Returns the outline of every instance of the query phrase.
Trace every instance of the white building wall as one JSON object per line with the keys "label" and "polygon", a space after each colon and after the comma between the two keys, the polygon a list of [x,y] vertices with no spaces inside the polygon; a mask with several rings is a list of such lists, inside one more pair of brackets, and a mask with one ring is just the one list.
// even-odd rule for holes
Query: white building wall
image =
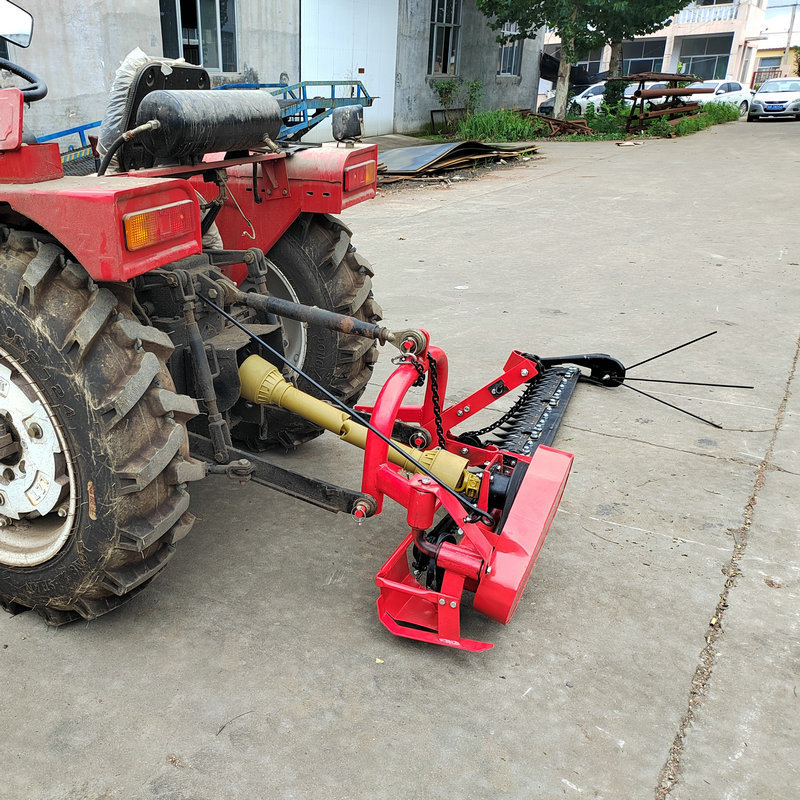
{"label": "white building wall", "polygon": [[[302,81],[319,80],[333,80],[362,81],[369,93],[376,98],[373,106],[364,111],[365,135],[371,136],[394,132],[394,98],[398,19],[398,0],[301,0],[301,29],[300,73]],[[329,120],[322,123],[304,137],[305,141],[330,141],[332,137]]]}

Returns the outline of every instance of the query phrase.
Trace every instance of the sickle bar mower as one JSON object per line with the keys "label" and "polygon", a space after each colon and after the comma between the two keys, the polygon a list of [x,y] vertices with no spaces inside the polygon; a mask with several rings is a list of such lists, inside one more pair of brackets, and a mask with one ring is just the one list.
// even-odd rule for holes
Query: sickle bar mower
{"label": "sickle bar mower", "polygon": [[[473,609],[506,625],[514,613],[562,498],[573,456],[550,446],[571,394],[582,373],[576,364],[563,365],[562,359],[543,360],[514,350],[500,375],[460,403],[445,405],[448,366],[444,351],[430,345],[427,331],[406,332],[397,366],[384,385],[374,405],[338,410],[289,384],[275,366],[254,354],[239,367],[243,398],[252,402],[279,406],[329,430],[365,450],[360,499],[351,511],[358,522],[381,511],[386,496],[406,507],[409,533],[377,574],[379,618],[392,633],[412,639],[474,651],[490,648],[492,644],[461,637],[460,616],[464,590],[474,594]],[[451,429],[519,386],[527,386],[518,401],[495,423],[479,431],[458,435]],[[575,361],[603,374],[599,381],[624,376],[624,366],[606,355],[570,357]],[[426,381],[425,401],[419,406],[403,403],[410,388]],[[494,429],[516,449],[481,442],[479,435]]]}

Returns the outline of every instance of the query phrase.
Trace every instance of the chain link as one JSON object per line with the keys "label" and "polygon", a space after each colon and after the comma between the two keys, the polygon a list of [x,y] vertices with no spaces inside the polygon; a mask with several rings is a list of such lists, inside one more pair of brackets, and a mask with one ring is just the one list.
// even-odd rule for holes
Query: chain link
{"label": "chain link", "polygon": [[442,450],[446,449],[446,441],[442,423],[441,408],[438,384],[438,374],[435,359],[428,353],[428,360],[430,375],[431,391],[438,444]]}
{"label": "chain link", "polygon": [[513,406],[504,414],[494,422],[483,428],[478,430],[463,433],[462,436],[470,436],[479,437],[491,432],[502,425],[514,416],[521,407],[524,406],[537,387],[542,375],[544,372],[544,368],[537,357],[523,352],[522,355],[535,363],[537,368],[537,373],[527,381],[527,385],[525,389]]}

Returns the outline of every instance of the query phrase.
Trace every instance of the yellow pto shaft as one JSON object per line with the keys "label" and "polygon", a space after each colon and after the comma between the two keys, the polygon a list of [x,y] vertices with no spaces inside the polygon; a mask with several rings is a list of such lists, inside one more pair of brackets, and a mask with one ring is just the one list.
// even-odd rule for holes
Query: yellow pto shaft
{"label": "yellow pto shaft", "polygon": [[[279,369],[258,355],[252,355],[243,362],[239,369],[241,385],[241,396],[247,400],[261,404],[278,406],[336,434],[343,440],[364,449],[366,445],[368,429],[355,421],[345,412],[302,391],[284,379]],[[419,462],[441,481],[455,490],[475,494],[480,484],[479,478],[467,471],[468,460],[441,449],[423,451],[395,442],[402,452],[389,447],[388,460],[409,472],[418,472],[417,467],[405,456],[409,456]]]}

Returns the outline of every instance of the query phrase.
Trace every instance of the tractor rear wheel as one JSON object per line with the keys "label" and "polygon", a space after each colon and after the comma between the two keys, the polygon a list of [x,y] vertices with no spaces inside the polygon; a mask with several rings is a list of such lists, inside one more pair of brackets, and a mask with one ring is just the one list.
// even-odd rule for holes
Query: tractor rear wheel
{"label": "tractor rear wheel", "polygon": [[119,605],[145,587],[173,555],[174,543],[188,532],[192,522],[182,463],[188,455],[185,421],[197,412],[196,402],[176,394],[164,361],[173,348],[167,336],[136,321],[124,286],[116,293],[100,287],[47,236],[0,228],[0,445],[0,604],[13,613],[32,608],[54,626],[79,618],[93,619]]}
{"label": "tractor rear wheel", "polygon": [[[351,245],[351,231],[338,219],[329,215],[303,213],[267,254],[268,264],[267,289],[274,296],[356,317],[369,322],[378,322],[383,312],[374,299],[371,289],[372,267]],[[336,332],[284,319],[284,348],[286,357],[329,391],[346,403],[353,404],[363,394],[378,356],[376,343],[372,340]],[[267,432],[261,431],[260,447],[278,445],[291,448],[320,434],[322,430],[309,422],[279,409],[267,408]],[[297,386],[312,394],[322,395],[301,377]]]}

